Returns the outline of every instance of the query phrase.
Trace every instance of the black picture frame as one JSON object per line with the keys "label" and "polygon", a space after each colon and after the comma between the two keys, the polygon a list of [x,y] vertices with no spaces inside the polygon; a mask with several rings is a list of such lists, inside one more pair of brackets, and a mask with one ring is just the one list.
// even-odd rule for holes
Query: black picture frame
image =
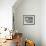
{"label": "black picture frame", "polygon": [[23,15],[23,24],[26,25],[35,25],[35,15]]}

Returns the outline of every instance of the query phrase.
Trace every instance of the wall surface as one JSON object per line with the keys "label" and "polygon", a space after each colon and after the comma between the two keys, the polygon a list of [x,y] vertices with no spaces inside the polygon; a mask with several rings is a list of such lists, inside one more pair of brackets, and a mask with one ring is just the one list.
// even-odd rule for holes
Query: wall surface
{"label": "wall surface", "polygon": [[[29,39],[33,39],[35,42],[36,46],[46,46],[46,0],[21,0],[17,2],[16,2],[13,7],[13,13],[15,17],[14,20],[15,18],[15,23],[14,21],[15,26],[15,30],[18,30],[18,32],[22,32],[23,33],[25,38],[27,37]],[[35,25],[23,25],[23,15],[33,15],[31,14],[35,15]],[[22,2],[21,3],[21,1],[22,1]],[[40,45],[41,44],[43,45]]]}
{"label": "wall surface", "polygon": [[13,4],[17,1],[15,0],[0,0],[0,27],[6,27],[10,29],[12,28],[12,8]]}
{"label": "wall surface", "polygon": [[42,0],[41,3],[41,37],[42,39],[41,38],[42,42],[42,46],[46,46],[46,0]]}
{"label": "wall surface", "polygon": [[[17,2],[13,7],[13,10],[15,22],[14,21],[15,25],[15,30],[18,30],[18,32],[22,32],[23,34],[23,36],[26,40],[26,38],[29,39],[34,40],[36,45],[37,46],[41,46],[41,0],[22,0],[22,2],[21,1],[21,0],[20,1],[21,3],[18,4]],[[35,15],[35,25],[23,25],[23,15]],[[17,6],[16,7],[16,5],[17,5]]]}

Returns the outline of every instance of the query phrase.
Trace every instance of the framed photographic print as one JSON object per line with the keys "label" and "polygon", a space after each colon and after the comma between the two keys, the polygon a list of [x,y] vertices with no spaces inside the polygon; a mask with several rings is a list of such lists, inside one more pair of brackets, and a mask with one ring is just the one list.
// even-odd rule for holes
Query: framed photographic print
{"label": "framed photographic print", "polygon": [[23,24],[26,25],[34,25],[35,23],[35,15],[23,15]]}

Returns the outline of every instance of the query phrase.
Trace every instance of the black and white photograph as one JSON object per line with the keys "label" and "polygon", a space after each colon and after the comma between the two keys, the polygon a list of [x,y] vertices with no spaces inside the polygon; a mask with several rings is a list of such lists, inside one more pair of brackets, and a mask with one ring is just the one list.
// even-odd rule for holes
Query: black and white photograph
{"label": "black and white photograph", "polygon": [[26,25],[34,25],[35,23],[35,15],[24,15],[23,18],[23,24]]}

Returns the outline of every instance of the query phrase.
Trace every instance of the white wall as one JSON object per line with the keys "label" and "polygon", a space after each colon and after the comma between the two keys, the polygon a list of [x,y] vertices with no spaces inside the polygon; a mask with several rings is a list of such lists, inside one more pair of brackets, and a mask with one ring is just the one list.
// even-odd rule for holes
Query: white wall
{"label": "white wall", "polygon": [[[15,3],[14,7],[13,5],[13,10],[15,17],[15,29],[19,31],[17,32],[21,32],[25,35],[23,36],[26,37],[29,39],[33,39],[36,43],[35,42],[36,46],[46,46],[46,0],[22,0],[22,2],[20,3]],[[35,25],[23,25],[23,15],[27,15],[25,14],[29,15],[33,15],[31,14],[35,15]],[[23,3],[23,1],[24,1],[24,2]],[[27,34],[28,34],[28,35],[27,36]],[[43,45],[40,45],[41,44]]]}
{"label": "white wall", "polygon": [[17,1],[15,0],[0,0],[0,27],[6,27],[10,29],[12,28],[12,8],[13,4]]}
{"label": "white wall", "polygon": [[[15,18],[15,29],[19,31],[17,32],[22,32],[25,39],[27,37],[29,39],[31,39],[35,41],[36,46],[41,46],[41,18],[40,20],[41,14],[41,0],[23,0],[23,2],[22,2],[18,5],[17,6],[15,5],[13,6],[13,10]],[[23,15],[35,15],[35,25],[23,25]]]}
{"label": "white wall", "polygon": [[41,7],[41,34],[42,42],[42,46],[46,46],[46,0],[42,0],[41,3],[42,4]]}

